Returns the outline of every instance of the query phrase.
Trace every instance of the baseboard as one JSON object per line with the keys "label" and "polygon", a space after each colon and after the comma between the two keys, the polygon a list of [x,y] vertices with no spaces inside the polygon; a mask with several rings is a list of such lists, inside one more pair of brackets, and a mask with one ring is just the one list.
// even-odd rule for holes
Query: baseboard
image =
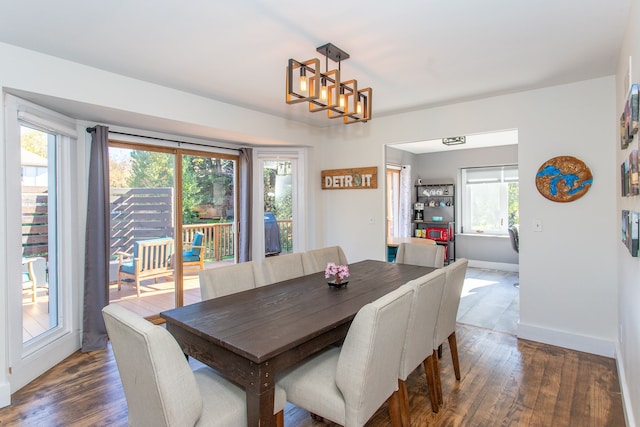
{"label": "baseboard", "polygon": [[9,382],[5,382],[0,384],[0,408],[2,408],[10,405],[11,403],[11,387]]}
{"label": "baseboard", "polygon": [[517,337],[520,338],[539,342],[565,348],[613,358],[615,357],[616,351],[614,342],[593,337],[573,334],[561,331],[543,328],[537,326],[524,324],[519,321]]}
{"label": "baseboard", "polygon": [[622,352],[618,341],[615,345],[616,351],[616,362],[620,385],[624,412],[627,426],[636,426],[632,403],[630,400],[630,393],[628,385],[626,381],[625,366]]}
{"label": "baseboard", "polygon": [[514,272],[519,272],[519,264],[504,263],[484,261],[474,260],[469,260],[468,267],[489,269],[494,270]]}

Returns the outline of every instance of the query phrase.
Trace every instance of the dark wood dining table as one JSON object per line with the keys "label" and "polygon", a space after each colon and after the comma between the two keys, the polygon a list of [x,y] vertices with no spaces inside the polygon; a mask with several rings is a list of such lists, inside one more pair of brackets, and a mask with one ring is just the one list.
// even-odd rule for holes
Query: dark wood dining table
{"label": "dark wood dining table", "polygon": [[329,286],[323,272],[313,274],[162,312],[168,330],[178,341],[184,353],[210,366],[246,390],[248,426],[275,426],[274,401],[276,375],[297,362],[345,338],[351,322],[360,308],[409,281],[429,273],[434,268],[369,260],[349,264],[350,274],[347,285],[339,289]]}

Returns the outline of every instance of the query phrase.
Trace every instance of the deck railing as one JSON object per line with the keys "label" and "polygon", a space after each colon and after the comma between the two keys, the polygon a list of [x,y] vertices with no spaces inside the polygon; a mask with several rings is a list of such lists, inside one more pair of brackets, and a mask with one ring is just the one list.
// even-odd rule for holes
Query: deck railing
{"label": "deck railing", "polygon": [[[193,241],[194,234],[199,231],[204,234],[205,259],[220,261],[220,260],[234,256],[234,223],[214,223],[212,224],[187,224],[183,225],[183,242],[187,244]],[[280,240],[282,252],[292,252],[292,220],[276,220],[280,231]]]}
{"label": "deck railing", "polygon": [[280,236],[281,248],[282,252],[291,252],[293,248],[292,235],[292,220],[276,220],[280,231]]}
{"label": "deck railing", "polygon": [[193,241],[194,234],[198,231],[204,233],[205,259],[213,259],[217,261],[234,256],[234,223],[213,223],[211,224],[187,224],[183,225],[183,242],[187,244]]}

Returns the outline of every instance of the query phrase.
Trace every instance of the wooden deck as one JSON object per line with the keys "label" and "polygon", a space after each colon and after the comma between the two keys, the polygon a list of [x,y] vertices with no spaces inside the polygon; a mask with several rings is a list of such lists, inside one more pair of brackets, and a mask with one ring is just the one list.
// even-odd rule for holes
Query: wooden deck
{"label": "wooden deck", "polygon": [[[120,304],[139,315],[147,317],[175,307],[174,281],[169,278],[159,278],[156,284],[155,279],[143,280],[141,288],[141,296],[137,298],[135,287],[123,284],[119,292],[115,283],[109,285],[109,297],[110,303]],[[31,294],[23,294],[23,343],[49,329],[49,317],[48,308],[49,298],[45,288],[39,288],[35,302],[31,302]],[[199,279],[198,270],[190,270],[184,274],[184,305],[192,304],[200,301]],[[218,261],[205,263],[205,268],[216,268],[232,264],[234,261]]]}

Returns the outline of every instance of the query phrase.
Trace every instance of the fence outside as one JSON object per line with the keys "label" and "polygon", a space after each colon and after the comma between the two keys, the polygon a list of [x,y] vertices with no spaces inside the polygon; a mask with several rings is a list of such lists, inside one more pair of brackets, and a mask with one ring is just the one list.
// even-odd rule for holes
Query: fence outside
{"label": "fence outside", "polygon": [[44,193],[22,193],[22,257],[28,257],[41,256],[48,259],[48,194]]}
{"label": "fence outside", "polygon": [[111,234],[110,245],[112,258],[119,251],[131,253],[135,241],[154,239],[174,236],[172,199],[173,201],[173,188],[135,188],[133,189],[112,189],[110,208]]}
{"label": "fence outside", "polygon": [[[135,240],[145,240],[157,238],[170,237],[174,235],[171,188],[149,189],[112,189],[111,216],[111,255],[115,259],[115,253],[120,251],[131,253]],[[39,256],[48,257],[48,195],[44,193],[24,193],[22,199],[22,239],[23,257]],[[194,233],[198,231],[204,233],[205,251],[205,259],[217,261],[235,256],[235,230],[234,223],[213,223],[209,224],[183,224],[182,241],[187,244],[193,240]],[[292,242],[292,220],[276,220],[279,228],[282,252],[291,252],[293,247]]]}

